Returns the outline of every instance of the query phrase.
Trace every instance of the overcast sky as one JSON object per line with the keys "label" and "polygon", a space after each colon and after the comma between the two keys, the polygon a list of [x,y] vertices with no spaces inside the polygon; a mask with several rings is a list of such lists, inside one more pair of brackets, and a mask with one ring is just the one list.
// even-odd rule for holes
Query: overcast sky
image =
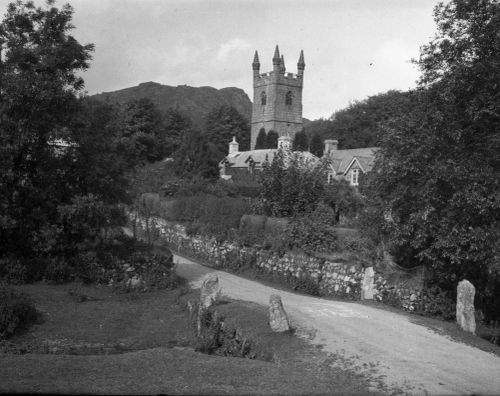
{"label": "overcast sky", "polygon": [[[242,88],[252,98],[252,63],[254,51],[258,50],[262,72],[271,71],[274,48],[277,43],[284,57],[287,71],[295,73],[300,50],[304,50],[306,67],[303,97],[303,113],[306,118],[313,119],[328,117],[336,110],[344,108],[352,101],[392,89],[404,90],[414,86],[419,72],[409,59],[418,57],[420,46],[429,42],[436,30],[432,15],[437,0],[290,0],[286,1],[250,0],[70,0],[74,8],[74,36],[82,43],[94,43],[96,47],[91,68],[84,76],[89,94],[116,90],[151,81],[167,85],[211,86],[220,88],[232,86]],[[0,0],[1,12],[5,12],[7,0]]]}

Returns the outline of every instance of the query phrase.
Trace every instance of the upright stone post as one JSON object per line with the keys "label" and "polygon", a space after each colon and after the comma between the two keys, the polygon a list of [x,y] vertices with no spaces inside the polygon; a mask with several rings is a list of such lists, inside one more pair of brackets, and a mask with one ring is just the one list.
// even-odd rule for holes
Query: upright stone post
{"label": "upright stone post", "polygon": [[269,302],[269,322],[271,329],[275,332],[285,332],[290,330],[290,327],[287,315],[283,307],[282,301],[280,295],[271,295]]}
{"label": "upright stone post", "polygon": [[373,300],[374,296],[374,272],[373,267],[369,267],[365,268],[363,280],[362,284],[361,297],[362,300]]}
{"label": "upright stone post", "polygon": [[458,283],[457,290],[456,316],[457,322],[461,329],[468,332],[475,334],[476,325],[475,320],[475,310],[474,305],[475,287],[469,281],[465,279]]}
{"label": "upright stone post", "polygon": [[201,287],[200,295],[200,299],[197,316],[197,333],[198,337],[201,334],[203,313],[211,306],[212,306],[217,299],[220,293],[220,288],[218,279],[217,275],[213,274],[208,274],[205,278]]}

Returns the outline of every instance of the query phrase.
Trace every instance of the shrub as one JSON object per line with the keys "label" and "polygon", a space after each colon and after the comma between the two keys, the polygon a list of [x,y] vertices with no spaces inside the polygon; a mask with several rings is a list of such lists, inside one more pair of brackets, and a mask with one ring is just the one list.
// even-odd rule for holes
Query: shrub
{"label": "shrub", "polygon": [[333,225],[335,221],[335,214],[329,206],[320,203],[317,208],[312,213],[295,218],[289,225],[287,229],[287,234],[291,247],[297,247],[308,253],[319,252],[329,252],[336,249],[336,244],[337,236]]}
{"label": "shrub", "polygon": [[37,317],[37,312],[34,305],[27,295],[18,292],[4,285],[0,285],[0,338],[7,338],[13,335],[17,331],[26,327],[35,321]]}

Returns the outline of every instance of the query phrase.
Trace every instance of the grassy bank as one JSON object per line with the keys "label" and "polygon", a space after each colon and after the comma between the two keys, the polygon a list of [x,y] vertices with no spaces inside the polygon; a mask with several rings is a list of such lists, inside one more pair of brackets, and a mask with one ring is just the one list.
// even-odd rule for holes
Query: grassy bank
{"label": "grassy bank", "polygon": [[56,286],[36,284],[16,287],[32,297],[37,303],[38,310],[42,312],[42,321],[24,333],[13,337],[0,355],[0,392],[84,393],[253,394],[284,394],[367,393],[369,379],[352,370],[332,366],[332,357],[308,344],[305,340],[291,335],[272,333],[267,324],[267,313],[265,308],[251,303],[227,300],[217,307],[231,325],[238,327],[260,348],[267,350],[272,361],[266,361],[205,355],[194,351],[195,337],[183,304],[188,298],[196,298],[196,293],[190,290],[158,291],[141,294],[117,294],[107,287],[84,286],[76,284]]}

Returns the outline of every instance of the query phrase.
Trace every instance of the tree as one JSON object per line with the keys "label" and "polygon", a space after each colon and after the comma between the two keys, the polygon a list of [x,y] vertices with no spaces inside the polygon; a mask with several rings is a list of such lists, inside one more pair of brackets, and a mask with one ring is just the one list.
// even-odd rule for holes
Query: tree
{"label": "tree", "polygon": [[293,144],[292,149],[293,147],[293,151],[308,151],[309,149],[309,144],[307,135],[304,129],[302,129],[302,130],[296,133],[294,137]]}
{"label": "tree", "polygon": [[58,203],[70,201],[64,181],[66,172],[59,170],[62,159],[54,153],[53,141],[60,136],[70,138],[66,128],[78,107],[77,94],[83,89],[83,80],[77,73],[88,68],[93,45],[81,45],[70,35],[73,10],[68,4],[60,9],[56,8],[53,1],[48,1],[46,8],[37,8],[30,2],[18,2],[10,4],[0,26],[0,185],[0,254],[14,253],[23,255],[38,254],[45,230],[52,229],[56,221]]}
{"label": "tree", "polygon": [[214,179],[218,177],[218,160],[224,157],[223,153],[219,151],[216,145],[208,140],[206,136],[196,129],[191,129],[184,134],[181,145],[174,155],[173,167],[177,175],[190,178],[199,177],[209,179]]}
{"label": "tree", "polygon": [[324,169],[324,164],[314,164],[308,163],[306,159],[298,153],[294,153],[289,156],[285,154],[282,150],[278,150],[270,164],[264,164],[263,170],[259,176],[259,182],[261,186],[260,204],[263,214],[281,217],[289,217],[301,214],[308,213],[314,209],[323,195],[326,176]]}
{"label": "tree", "polygon": [[266,144],[265,148],[270,149],[276,149],[278,144],[278,140],[279,136],[278,133],[273,130],[271,130],[267,133],[266,140]]}
{"label": "tree", "polygon": [[316,156],[320,158],[323,156],[324,146],[323,142],[319,134],[315,133],[312,137],[310,143],[310,152]]}
{"label": "tree", "polygon": [[[239,151],[247,151],[250,147],[250,127],[248,122],[234,107],[228,106],[220,106],[222,107],[215,108],[207,115],[205,125],[205,133],[209,142],[213,144],[219,152],[227,153],[228,149],[228,145],[234,136],[239,144]],[[223,157],[215,159],[218,161]]]}
{"label": "tree", "polygon": [[256,139],[255,149],[257,150],[266,148],[266,138],[267,136],[264,128],[260,128],[259,132]]}
{"label": "tree", "polygon": [[165,130],[161,116],[155,104],[148,97],[136,100],[132,100],[126,103],[124,107],[124,119],[123,132],[120,141],[120,146],[131,167],[145,161],[152,162],[162,159],[166,151]]}
{"label": "tree", "polygon": [[165,134],[164,138],[165,146],[165,155],[170,156],[179,148],[182,140],[183,135],[192,128],[192,121],[177,110],[173,109],[169,109],[166,113],[164,117],[164,124]]}
{"label": "tree", "polygon": [[434,11],[439,32],[431,43],[423,47],[418,63],[422,72],[419,91],[415,94],[413,110],[389,124],[375,168],[368,178],[366,192],[380,209],[379,218],[390,219],[379,223],[393,245],[393,249],[402,263],[423,264],[432,269],[436,283],[448,290],[454,290],[459,279],[466,276],[481,291],[487,285],[493,263],[499,255],[500,222],[498,192],[500,188],[500,140],[497,135],[500,128],[499,62],[500,56],[500,5],[497,0],[481,1],[452,0],[449,4],[439,4]]}

